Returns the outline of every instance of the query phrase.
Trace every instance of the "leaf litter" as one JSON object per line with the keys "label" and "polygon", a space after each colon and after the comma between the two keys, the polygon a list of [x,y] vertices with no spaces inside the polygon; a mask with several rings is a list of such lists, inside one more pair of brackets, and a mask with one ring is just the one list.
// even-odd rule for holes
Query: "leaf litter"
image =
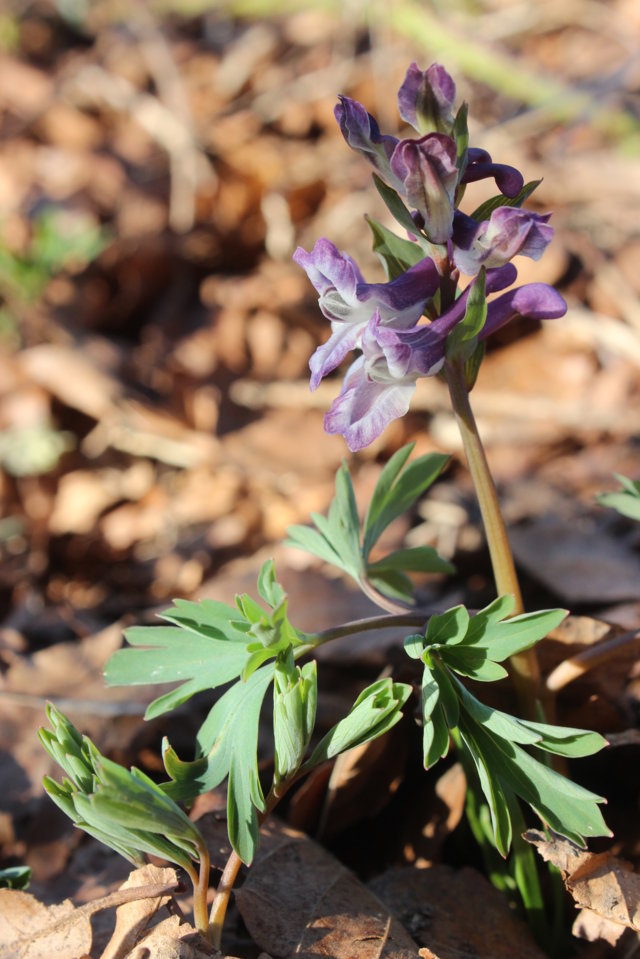
{"label": "leaf litter", "polygon": [[[0,424],[21,456],[1,450],[0,760],[3,781],[2,862],[34,861],[34,888],[45,902],[62,882],[76,900],[97,872],[89,841],[65,832],[44,842],[53,816],[36,797],[46,760],[33,740],[45,698],[53,697],[113,756],[159,770],[159,728],[139,729],[138,717],[155,691],[104,690],[100,672],[125,622],[149,623],[151,611],[175,596],[215,595],[224,602],[250,586],[260,559],[246,559],[255,549],[268,556],[287,526],[325,508],[344,447],[321,431],[326,394],[309,396],[306,380],[307,359],[323,333],[311,294],[289,260],[294,244],[328,231],[373,269],[362,227],[362,169],[337,150],[332,109],[339,88],[384,108],[391,74],[426,51],[397,35],[380,74],[380,35],[313,8],[259,23],[241,19],[230,5],[191,21],[163,20],[122,32],[108,2],[91,5],[81,38],[69,21],[33,7],[18,22],[18,46],[0,53],[2,247],[11,253],[9,274],[2,272]],[[608,641],[596,621],[637,595],[630,572],[640,545],[629,524],[611,520],[594,502],[595,494],[614,487],[613,472],[638,476],[637,425],[638,378],[637,229],[640,201],[637,156],[614,147],[581,108],[560,126],[542,109],[517,111],[477,81],[470,56],[465,91],[484,112],[486,148],[506,140],[511,163],[533,165],[545,176],[539,203],[556,211],[557,253],[533,279],[559,283],[572,302],[567,321],[492,350],[475,393],[492,464],[518,517],[522,565],[536,543],[569,528],[582,553],[580,575],[556,542],[551,567],[546,554],[530,567],[529,597],[577,603],[583,631],[544,642],[541,653],[549,672]],[[312,830],[322,804],[344,807],[330,846],[360,871],[384,873],[386,862],[368,863],[357,848],[367,830],[389,830],[395,818],[404,824],[394,863],[437,864],[407,872],[398,914],[421,947],[445,959],[458,928],[473,886],[483,916],[495,894],[476,877],[461,879],[447,865],[449,835],[461,813],[455,785],[436,808],[416,801],[434,792],[370,749],[361,760],[367,776],[338,766],[330,786],[318,779],[312,812],[302,817]],[[616,113],[634,92],[626,45],[640,28],[631,4],[577,4],[571,17],[542,3],[532,25],[512,13],[506,37],[489,3],[467,22],[441,17],[461,50],[471,41],[509,50],[531,69],[553,72],[570,89],[575,77],[589,76],[600,100],[613,63],[619,64],[619,86],[606,90]],[[557,696],[562,721],[628,737],[591,775],[606,781],[622,854],[636,859],[637,648],[609,652],[602,668],[574,674]],[[490,579],[463,473],[454,462],[449,511],[433,509],[411,531],[414,546],[446,542],[462,575],[474,576],[465,601],[485,603]],[[369,646],[351,641],[329,646],[321,663],[334,690],[318,715],[326,732],[366,673],[372,680],[393,656],[398,637],[376,636]],[[426,383],[415,412],[364,456],[354,478],[357,492],[367,489],[378,457],[417,437],[421,452],[450,450],[451,424],[435,381]],[[318,585],[314,570],[283,549],[278,564],[288,570],[292,598],[314,626],[330,625],[339,608],[367,611],[360,598],[335,579]],[[39,238],[47,233],[43,205],[61,211],[64,236],[104,229],[104,248],[93,260],[76,241],[59,270]],[[158,924],[130,955],[197,956],[188,925],[173,915]],[[318,893],[326,915],[309,931],[297,920],[272,947],[327,939],[329,949],[345,948],[338,929],[332,929],[329,885]],[[392,769],[397,788],[370,820],[361,797]],[[424,900],[452,918],[448,932],[405,917],[415,885],[420,890],[414,916],[424,916]],[[435,604],[461,601],[461,580],[425,584],[425,596]],[[355,879],[338,870],[344,902],[369,902]],[[353,935],[388,950],[381,919],[367,919],[375,933],[368,941],[351,915]],[[526,932],[519,928],[504,941],[526,955]],[[89,910],[77,918],[78,943],[86,943]],[[185,742],[200,717],[185,713]]]}

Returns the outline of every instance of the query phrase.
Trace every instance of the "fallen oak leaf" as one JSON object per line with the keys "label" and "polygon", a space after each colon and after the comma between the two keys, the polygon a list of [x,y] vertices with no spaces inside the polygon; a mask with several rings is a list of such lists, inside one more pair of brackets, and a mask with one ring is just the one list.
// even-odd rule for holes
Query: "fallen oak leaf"
{"label": "fallen oak leaf", "polygon": [[127,889],[121,889],[77,908],[68,900],[52,906],[46,906],[29,893],[7,889],[0,890],[0,959],[49,959],[54,955],[59,959],[82,959],[89,954],[92,942],[90,919],[94,913],[140,899],[155,899],[172,893],[180,885],[175,870],[169,870],[172,874],[171,881],[147,884]]}
{"label": "fallen oak leaf", "polygon": [[553,836],[553,840],[548,840],[545,834],[537,830],[528,830],[524,835],[525,839],[535,846],[541,856],[554,865],[561,871],[566,888],[582,912],[577,918],[573,928],[574,934],[588,939],[603,938],[614,945],[626,926],[640,933],[640,875],[634,872],[630,864],[606,852],[597,854],[581,850],[568,840]]}

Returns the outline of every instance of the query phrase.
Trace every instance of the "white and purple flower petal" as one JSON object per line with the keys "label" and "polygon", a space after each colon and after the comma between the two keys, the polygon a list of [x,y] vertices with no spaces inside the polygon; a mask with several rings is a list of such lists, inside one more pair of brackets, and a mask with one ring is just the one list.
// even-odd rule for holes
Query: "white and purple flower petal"
{"label": "white and purple flower petal", "polygon": [[408,410],[419,372],[411,370],[412,351],[394,331],[381,325],[380,315],[376,312],[370,321],[363,336],[363,355],[354,362],[346,374],[342,390],[324,419],[325,431],[332,434],[337,433],[344,435],[350,450],[355,452],[367,446],[382,433],[392,420],[403,416]]}
{"label": "white and purple flower petal", "polygon": [[305,269],[318,292],[320,309],[331,322],[332,333],[328,341],[317,349],[310,361],[311,378],[310,385],[312,390],[316,389],[322,378],[336,368],[350,351],[360,346],[362,335],[374,312],[379,312],[381,322],[390,323],[399,328],[412,327],[419,319],[428,301],[438,289],[439,275],[433,262],[427,257],[389,283],[366,283],[354,261],[326,239],[319,239],[310,254],[300,247],[294,255],[294,260]]}
{"label": "white and purple flower petal", "polygon": [[358,284],[356,291],[357,299],[363,303],[373,302],[380,312],[382,321],[393,321],[394,327],[406,328],[416,323],[423,312],[427,302],[439,288],[440,276],[434,262],[429,258],[425,258],[388,283]]}
{"label": "white and purple flower petal", "polygon": [[387,181],[394,185],[393,178],[390,168],[390,158],[399,140],[393,136],[381,134],[377,122],[359,102],[344,96],[339,96],[340,101],[334,109],[334,114],[347,144],[353,149],[363,154]]}
{"label": "white and purple flower petal", "polygon": [[453,106],[455,102],[456,90],[454,81],[443,67],[435,63],[422,72],[414,61],[409,67],[402,85],[398,93],[398,105],[400,116],[422,134],[434,131],[450,134],[453,128],[454,120]]}
{"label": "white and purple flower petal", "polygon": [[297,248],[293,256],[294,261],[304,269],[313,285],[319,294],[322,301],[331,290],[337,291],[345,302],[349,302],[355,299],[357,284],[365,281],[355,261],[347,254],[339,251],[333,243],[325,238],[320,238],[316,242],[310,254],[301,247]]}
{"label": "white and purple flower petal", "polygon": [[406,139],[399,142],[391,158],[391,170],[401,185],[410,207],[418,211],[424,219],[425,231],[432,243],[444,243],[450,238],[453,224],[455,192],[458,180],[458,169],[456,163],[457,150],[455,141],[451,137],[437,133],[431,133],[418,140]]}
{"label": "white and purple flower petal", "polygon": [[453,231],[453,256],[455,264],[463,274],[474,276],[484,264],[487,268],[503,266],[515,255],[525,255],[535,260],[540,258],[553,235],[553,228],[547,225],[551,214],[539,214],[513,207],[502,206],[492,212],[490,219],[479,223],[458,211],[455,216]]}

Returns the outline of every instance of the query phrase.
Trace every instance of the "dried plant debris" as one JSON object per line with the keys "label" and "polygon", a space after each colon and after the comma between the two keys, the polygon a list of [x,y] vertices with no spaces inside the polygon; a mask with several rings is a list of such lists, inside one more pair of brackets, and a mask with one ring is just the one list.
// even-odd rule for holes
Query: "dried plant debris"
{"label": "dried plant debris", "polygon": [[4,959],[48,959],[53,955],[65,959],[82,959],[91,954],[92,944],[91,918],[96,912],[116,908],[116,924],[112,940],[98,959],[124,959],[161,906],[165,905],[179,884],[175,870],[146,866],[134,871],[120,889],[77,908],[69,899],[58,905],[45,906],[28,893],[11,890],[0,890],[0,956]]}
{"label": "dried plant debris", "polygon": [[245,883],[236,893],[237,907],[254,941],[273,956],[310,958],[319,954],[344,959],[408,959],[416,955],[417,947],[407,932],[378,899],[330,854],[302,834],[271,824],[263,832],[261,849]]}
{"label": "dried plant debris", "polygon": [[545,955],[534,942],[524,922],[514,916],[505,897],[489,884],[487,880],[474,869],[466,868],[457,871],[446,865],[436,865],[426,869],[398,868],[389,870],[369,883],[369,887],[403,923],[420,947],[420,956],[424,959],[511,959],[516,955],[524,959],[541,959]]}
{"label": "dried plant debris", "polygon": [[534,845],[542,857],[561,871],[565,885],[580,912],[573,926],[574,934],[588,940],[603,939],[614,945],[627,927],[640,934],[640,877],[631,864],[607,852],[596,854],[581,850],[568,840],[555,836],[548,838],[542,831],[530,830],[525,833],[525,838]]}

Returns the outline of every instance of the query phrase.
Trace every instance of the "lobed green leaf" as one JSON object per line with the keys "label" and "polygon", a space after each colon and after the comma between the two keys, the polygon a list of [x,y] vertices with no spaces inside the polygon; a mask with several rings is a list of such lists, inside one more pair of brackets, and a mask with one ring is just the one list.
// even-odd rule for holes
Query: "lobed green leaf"
{"label": "lobed green leaf", "polygon": [[193,762],[180,761],[173,749],[166,744],[163,755],[166,770],[172,780],[161,787],[171,798],[189,801],[217,786],[228,776],[228,825],[230,842],[244,863],[251,863],[257,847],[258,835],[258,812],[265,808],[258,775],[257,752],[259,717],[265,693],[272,680],[275,666],[271,663],[260,668],[249,677],[246,683],[239,682],[230,688],[212,708],[197,736],[199,755]]}
{"label": "lobed green leaf", "polygon": [[266,603],[273,608],[277,607],[282,603],[285,598],[285,593],[283,587],[276,581],[275,564],[273,559],[269,559],[263,563],[258,577],[257,586],[259,594]]}
{"label": "lobed green leaf", "polygon": [[305,769],[309,769],[354,747],[376,738],[386,732],[402,718],[402,707],[411,693],[411,685],[394,682],[389,678],[378,681],[365,689],[356,700],[348,715],[331,729],[315,748],[310,758],[305,765]]}
{"label": "lobed green leaf", "polygon": [[464,719],[464,728],[469,731],[475,740],[493,774],[532,807],[550,828],[584,848],[586,838],[611,835],[597,806],[605,800],[550,769],[531,756],[516,744],[500,737],[494,736],[478,723],[467,713]]}
{"label": "lobed green leaf", "polygon": [[463,641],[469,627],[470,617],[464,606],[459,605],[441,614],[432,615],[429,621],[425,636],[425,646],[440,646],[457,644]]}
{"label": "lobed green leaf", "polygon": [[469,730],[461,727],[460,733],[462,740],[475,765],[481,788],[487,802],[490,813],[493,836],[496,847],[503,857],[507,856],[512,840],[512,827],[508,802],[503,788],[499,780],[492,775],[492,771],[487,764],[484,756]]}
{"label": "lobed green leaf", "polygon": [[601,494],[596,498],[601,505],[615,509],[620,514],[635,520],[640,520],[640,481],[634,481],[627,477],[621,474],[614,474],[622,487],[622,491],[612,492]]}
{"label": "lobed green leaf", "polygon": [[[330,542],[322,532],[307,526],[294,525],[287,528],[287,537],[285,544],[305,551],[330,564],[349,572]],[[317,514],[311,518],[317,524]]]}
{"label": "lobed green leaf", "polygon": [[374,575],[389,571],[402,571],[432,573],[455,573],[455,566],[441,557],[433,547],[427,546],[400,549],[367,566],[367,575],[370,579],[372,572]]}
{"label": "lobed green leaf", "polygon": [[145,648],[124,649],[117,652],[108,661],[105,671],[105,679],[108,685],[126,685],[180,682],[178,687],[153,701],[146,710],[145,718],[150,719],[176,708],[198,692],[223,685],[240,675],[246,660],[246,634],[235,631],[230,627],[231,638],[210,638],[185,628],[154,626],[150,627],[133,627],[124,633],[130,646]]}

